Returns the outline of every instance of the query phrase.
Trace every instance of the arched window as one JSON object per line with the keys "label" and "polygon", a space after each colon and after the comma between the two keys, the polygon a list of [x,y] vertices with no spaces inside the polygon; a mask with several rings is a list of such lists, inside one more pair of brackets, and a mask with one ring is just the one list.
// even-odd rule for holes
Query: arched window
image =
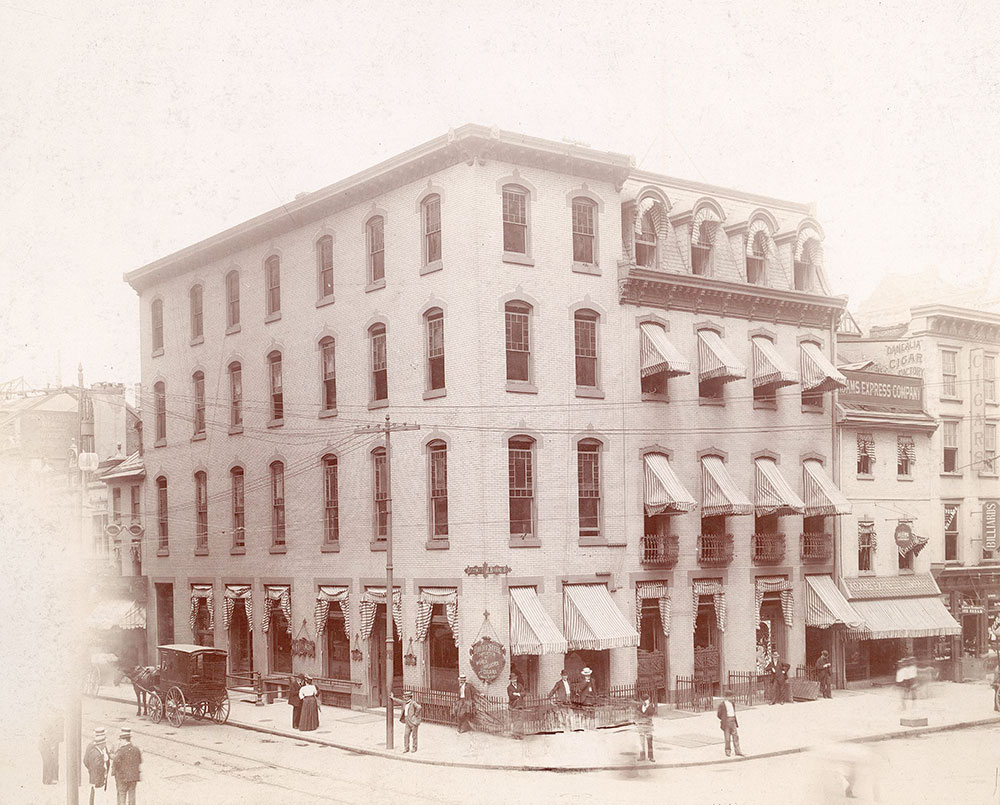
{"label": "arched window", "polygon": [[272,515],[271,519],[272,533],[272,546],[285,546],[286,540],[285,500],[284,467],[282,461],[276,461],[270,464],[271,500]]}
{"label": "arched window", "polygon": [[526,189],[517,185],[505,185],[502,190],[503,218],[503,250],[510,253],[527,255],[528,251],[528,193]]}
{"label": "arched window", "polygon": [[508,381],[523,382],[531,382],[531,359],[530,342],[531,306],[523,302],[510,302],[505,305],[506,352],[506,376]]}
{"label": "arched window", "polygon": [[195,547],[196,551],[203,552],[208,552],[208,508],[207,475],[203,470],[194,474],[195,486],[195,527],[195,534],[196,538]]}
{"label": "arched window", "polygon": [[322,460],[324,492],[324,540],[326,544],[336,544],[339,540],[339,497],[338,474],[338,458],[334,455],[325,455]]}
{"label": "arched window", "polygon": [[154,353],[163,350],[164,344],[163,303],[161,299],[154,299],[151,305],[152,348]]}
{"label": "arched window", "polygon": [[445,357],[444,334],[444,322],[443,311],[439,308],[434,308],[425,313],[425,319],[427,351],[427,389],[432,390],[445,389]]}
{"label": "arched window", "polygon": [[157,501],[158,545],[158,551],[163,552],[167,552],[169,545],[168,512],[167,479],[161,476],[156,479]]}
{"label": "arched window", "polygon": [[579,533],[580,537],[599,537],[601,532],[600,525],[601,511],[600,451],[601,445],[599,441],[589,439],[578,442],[577,448]]}
{"label": "arched window", "polygon": [[240,279],[238,271],[234,270],[228,273],[226,277],[227,322],[227,329],[235,327],[240,324]]}
{"label": "arched window", "polygon": [[233,429],[242,429],[243,421],[243,396],[241,363],[234,361],[228,367],[230,394],[230,427]]}
{"label": "arched window", "polygon": [[372,451],[372,461],[373,479],[372,483],[374,536],[376,541],[386,539],[389,527],[388,516],[389,495],[388,472],[385,449],[380,447]]}
{"label": "arched window", "polygon": [[634,235],[635,262],[637,266],[655,268],[657,264],[657,234],[651,211],[648,211],[640,217],[640,228]]}
{"label": "arched window", "polygon": [[155,436],[157,444],[166,442],[166,400],[165,383],[161,381],[154,384],[154,405],[155,427]]}
{"label": "arched window", "polygon": [[205,377],[203,371],[196,371],[192,378],[194,394],[194,435],[204,435],[206,430],[206,409],[205,386]]}
{"label": "arched window", "polygon": [[595,388],[599,387],[598,376],[598,357],[597,348],[598,340],[597,336],[599,316],[594,310],[578,310],[574,315],[575,355],[575,365],[576,387],[581,388]]}
{"label": "arched window", "polygon": [[326,298],[332,296],[334,292],[333,263],[333,238],[329,234],[320,238],[316,244],[316,253],[319,293],[321,298]]}
{"label": "arched window", "polygon": [[265,262],[266,288],[266,312],[268,316],[280,314],[280,259],[277,255],[271,255]]}
{"label": "arched window", "polygon": [[270,390],[270,405],[272,422],[278,422],[283,420],[283,390],[282,367],[282,357],[280,351],[273,351],[267,356],[269,374]]}
{"label": "arched window", "polygon": [[696,275],[706,275],[710,273],[713,244],[718,222],[709,220],[703,220],[698,224],[697,229],[693,234],[691,246],[692,273]]}
{"label": "arched window", "polygon": [[331,337],[325,337],[319,343],[321,355],[322,411],[336,411],[337,405],[336,363],[335,356],[335,340]]}
{"label": "arched window", "polygon": [[596,264],[596,247],[597,205],[590,199],[583,197],[573,198],[572,206],[573,260],[578,263],[589,264]]}
{"label": "arched window", "polygon": [[245,523],[245,473],[242,467],[237,466],[231,469],[231,493],[233,544],[233,548],[245,548]]}
{"label": "arched window", "polygon": [[421,203],[424,233],[423,255],[425,265],[441,260],[442,252],[441,227],[441,204],[439,195],[435,194],[426,197]]}
{"label": "arched window", "polygon": [[516,436],[508,440],[509,522],[509,532],[512,539],[530,539],[535,535],[534,484],[533,458],[534,454],[534,440],[526,436]]}
{"label": "arched window", "polygon": [[370,327],[369,334],[371,349],[371,370],[372,374],[371,391],[371,398],[372,402],[388,401],[387,372],[386,329],[384,324],[377,324]]}
{"label": "arched window", "polygon": [[201,285],[195,285],[190,290],[190,315],[191,339],[197,339],[203,337],[203,289]]}
{"label": "arched window", "polygon": [[768,247],[767,235],[762,231],[757,231],[753,236],[746,257],[746,278],[748,283],[760,285],[765,284],[765,269]]}
{"label": "arched window", "polygon": [[430,516],[431,538],[447,538],[449,534],[448,525],[448,495],[447,472],[447,446],[443,440],[434,440],[427,445],[429,466],[430,496]]}
{"label": "arched window", "polygon": [[368,284],[384,281],[385,275],[384,230],[384,218],[380,216],[374,216],[366,223],[368,258]]}

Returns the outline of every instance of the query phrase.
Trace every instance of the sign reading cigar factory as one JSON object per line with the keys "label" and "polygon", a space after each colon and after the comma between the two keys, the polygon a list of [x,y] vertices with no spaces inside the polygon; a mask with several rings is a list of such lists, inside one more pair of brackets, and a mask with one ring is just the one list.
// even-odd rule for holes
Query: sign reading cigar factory
{"label": "sign reading cigar factory", "polygon": [[483,636],[470,647],[470,664],[477,677],[488,685],[494,682],[502,673],[506,664],[506,649],[502,644],[488,636]]}

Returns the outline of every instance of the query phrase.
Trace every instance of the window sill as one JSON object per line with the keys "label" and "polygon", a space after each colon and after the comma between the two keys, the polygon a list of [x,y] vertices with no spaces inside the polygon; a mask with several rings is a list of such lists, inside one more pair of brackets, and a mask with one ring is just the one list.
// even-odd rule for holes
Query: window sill
{"label": "window sill", "polygon": [[1000,477],[1000,475],[996,472],[989,472],[979,471],[978,475],[981,478],[996,478]]}
{"label": "window sill", "polygon": [[701,396],[699,396],[699,406],[706,406],[725,407],[725,400],[723,399],[710,398]]}
{"label": "window sill", "polygon": [[538,388],[534,384],[527,382],[506,380],[506,391],[511,393],[534,394],[538,394]]}
{"label": "window sill", "polygon": [[825,409],[823,405],[817,406],[805,404],[801,404],[801,412],[804,413],[819,414],[823,414]]}
{"label": "window sill", "polygon": [[571,269],[573,273],[577,273],[597,276],[601,276],[601,270],[599,265],[587,263],[574,262]]}
{"label": "window sill", "polygon": [[165,557],[169,556],[169,548],[158,548],[156,552],[156,557]]}
{"label": "window sill", "polygon": [[660,393],[653,393],[641,392],[641,401],[658,402],[668,403],[670,400],[668,394]]}
{"label": "window sill", "polygon": [[164,353],[164,349],[162,348],[152,350],[151,357],[154,358],[162,356]]}
{"label": "window sill", "polygon": [[874,481],[875,479],[874,474],[856,474],[856,480],[863,481]]}
{"label": "window sill", "polygon": [[776,400],[765,400],[753,399],[753,410],[763,410],[776,411],[778,407]]}
{"label": "window sill", "polygon": [[576,386],[575,395],[578,398],[601,399],[605,399],[605,394],[603,390],[599,388],[579,386]]}
{"label": "window sill", "polygon": [[430,400],[444,397],[448,394],[446,388],[441,388],[439,389],[435,389],[425,390],[422,396],[423,400]]}
{"label": "window sill", "polygon": [[196,346],[204,343],[204,335],[200,335],[190,339],[190,346]]}
{"label": "window sill", "polygon": [[435,260],[422,266],[419,272],[421,276],[437,272],[443,270],[443,264],[442,260]]}
{"label": "window sill", "polygon": [[266,315],[264,322],[266,324],[272,323],[281,319],[281,311],[277,311]]}
{"label": "window sill", "polygon": [[425,545],[426,550],[446,550],[450,548],[450,542],[448,538],[433,538],[428,540]]}
{"label": "window sill", "polygon": [[230,550],[230,555],[246,555],[246,550],[245,546],[232,546]]}
{"label": "window sill", "polygon": [[282,427],[284,424],[283,418],[278,418],[272,419],[267,423],[267,428],[275,428]]}
{"label": "window sill", "polygon": [[277,544],[279,545],[272,544],[269,549],[269,554],[287,554],[287,545],[283,544]]}
{"label": "window sill", "polygon": [[167,443],[166,439],[159,439],[154,442],[154,448],[166,447]]}
{"label": "window sill", "polygon": [[334,304],[336,298],[332,295],[328,296],[317,299],[315,303],[315,307],[318,308]]}
{"label": "window sill", "polygon": [[386,551],[386,539],[380,539],[378,540],[372,540],[370,543],[370,550],[373,552],[382,552]]}
{"label": "window sill", "polygon": [[502,255],[502,262],[528,266],[535,266],[535,261],[529,255],[504,251]]}
{"label": "window sill", "polygon": [[201,441],[206,440],[207,436],[205,432],[199,432],[192,435],[191,440],[192,442],[197,441]]}
{"label": "window sill", "polygon": [[904,576],[907,575],[914,575],[916,571],[912,568],[898,568],[899,571],[898,575]]}
{"label": "window sill", "polygon": [[897,482],[913,482],[915,478],[911,475],[897,475]]}
{"label": "window sill", "polygon": [[339,541],[335,542],[324,542],[321,546],[321,553],[338,553],[340,549]]}
{"label": "window sill", "polygon": [[578,547],[609,547],[609,544],[606,539],[600,536],[579,536],[578,541]]}
{"label": "window sill", "polygon": [[940,473],[940,477],[947,478],[962,478],[964,473],[960,472],[951,472],[943,471]]}
{"label": "window sill", "polygon": [[940,395],[939,400],[943,402],[955,402],[959,403],[963,402],[963,398],[955,396]]}
{"label": "window sill", "polygon": [[229,335],[234,334],[241,332],[241,326],[238,322],[237,324],[231,325],[225,330],[225,335]]}
{"label": "window sill", "polygon": [[509,548],[541,548],[541,540],[536,537],[526,537],[526,538],[511,536],[509,539]]}
{"label": "window sill", "polygon": [[380,279],[370,283],[364,289],[365,293],[367,293],[378,290],[386,288],[386,283],[384,278]]}
{"label": "window sill", "polygon": [[231,426],[228,431],[228,435],[238,435],[244,432],[243,426]]}
{"label": "window sill", "polygon": [[383,400],[377,400],[369,402],[367,406],[368,410],[376,410],[388,407],[389,403],[388,398]]}
{"label": "window sill", "polygon": [[209,552],[208,548],[195,548],[194,553],[195,556],[208,556]]}
{"label": "window sill", "polygon": [[318,414],[318,418],[323,419],[336,417],[338,414],[338,410],[335,408],[331,409],[323,410]]}

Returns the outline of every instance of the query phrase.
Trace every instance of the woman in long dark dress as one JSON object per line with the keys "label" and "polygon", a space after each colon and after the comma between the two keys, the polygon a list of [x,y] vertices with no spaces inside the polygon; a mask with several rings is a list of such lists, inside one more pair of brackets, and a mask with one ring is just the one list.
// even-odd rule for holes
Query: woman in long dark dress
{"label": "woman in long dark dress", "polygon": [[305,678],[306,684],[300,689],[299,694],[302,704],[299,726],[300,731],[309,731],[316,730],[319,725],[319,708],[318,691],[314,684],[312,677],[306,676]]}

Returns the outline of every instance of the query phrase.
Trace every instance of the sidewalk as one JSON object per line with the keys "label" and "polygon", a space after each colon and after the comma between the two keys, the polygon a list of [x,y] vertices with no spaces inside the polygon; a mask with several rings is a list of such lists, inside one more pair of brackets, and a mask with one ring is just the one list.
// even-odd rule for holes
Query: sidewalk
{"label": "sidewalk", "polygon": [[[419,753],[402,754],[402,726],[395,720],[395,749],[389,753],[385,747],[385,718],[383,710],[355,711],[327,706],[321,710],[319,730],[305,734],[291,729],[291,709],[283,699],[269,705],[255,706],[252,697],[231,694],[230,726],[333,746],[341,749],[419,763],[461,767],[574,771],[632,768],[636,763],[638,740],[633,727],[526,737],[523,741],[475,732],[459,735],[455,728],[429,723],[421,725]],[[869,741],[987,723],[1000,723],[1000,714],[992,709],[992,690],[986,683],[944,683],[928,685],[926,698],[920,699],[904,714],[927,716],[927,728],[900,727],[901,703],[898,689],[891,687],[857,691],[835,691],[833,699],[739,709],[741,747],[749,759],[803,751],[811,747],[842,741]],[[740,762],[724,755],[722,735],[715,712],[691,714],[663,707],[655,720],[656,768]],[[121,684],[116,688],[101,688],[100,697],[136,703],[131,687]],[[186,718],[184,728],[197,728],[198,722]],[[164,721],[160,726],[172,730]]]}

